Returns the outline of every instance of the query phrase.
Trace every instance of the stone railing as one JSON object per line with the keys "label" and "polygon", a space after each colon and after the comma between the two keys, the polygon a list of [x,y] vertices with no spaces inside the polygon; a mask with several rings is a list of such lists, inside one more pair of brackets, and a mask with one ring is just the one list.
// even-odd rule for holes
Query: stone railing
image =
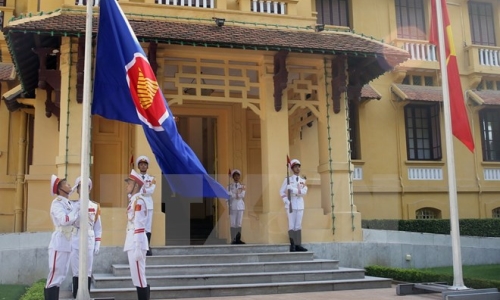
{"label": "stone railing", "polygon": [[215,6],[214,0],[156,0],[155,3],[159,4],[177,6],[195,7],[204,8],[214,8]]}
{"label": "stone railing", "polygon": [[466,59],[468,56],[468,66],[469,72],[476,73],[487,73],[496,75],[500,73],[500,47],[493,46],[477,45],[470,45],[465,47]]}
{"label": "stone railing", "polygon": [[[249,11],[263,13],[285,15],[290,14],[290,10],[290,5],[294,6],[298,1],[294,0],[290,1],[290,0],[273,1],[267,0],[246,0],[242,1],[238,1],[240,5],[240,9],[243,11]],[[186,7],[215,8],[216,4],[214,0],[143,0],[138,3],[153,3],[162,5],[166,5]],[[87,0],[75,0],[75,5],[84,6],[87,4]],[[98,6],[100,0],[94,0],[94,6]],[[121,2],[131,2],[133,1],[124,0]],[[243,6],[247,5],[249,6],[247,8],[243,8]],[[295,12],[295,7],[294,7],[291,10]]]}
{"label": "stone railing", "polygon": [[[295,18],[291,21],[284,18],[279,20],[272,16],[278,15],[283,17],[290,16],[295,17],[299,15],[297,8],[298,0],[236,0],[237,6],[235,6],[227,0],[119,0],[120,5],[126,14],[137,10],[139,6],[144,9],[141,13],[148,15],[154,15],[159,13],[158,8],[154,5],[165,7],[167,6],[175,10],[168,13],[170,15],[178,17],[178,16],[189,15],[188,9],[197,10],[196,17],[202,19],[213,18],[214,9],[219,13],[223,13],[219,17],[224,17],[241,22],[247,22],[255,25],[255,15],[246,13],[255,13],[260,15],[259,19],[259,23],[279,24],[286,26],[292,21],[293,26],[302,27],[310,26],[310,21],[306,19],[300,19]],[[86,6],[87,1],[92,1],[94,7],[98,6],[100,0],[60,0],[66,5]],[[49,2],[42,2],[40,10],[45,9],[44,3]],[[206,11],[198,10],[201,9]]]}
{"label": "stone railing", "polygon": [[[76,0],[75,3],[75,5],[84,6],[82,5],[87,5],[87,0]],[[98,5],[99,7],[99,0],[94,0],[94,2],[93,6],[97,7]]]}
{"label": "stone railing", "polygon": [[283,1],[277,1],[257,0],[251,0],[251,11],[254,12],[266,13],[275,14],[285,15],[286,11],[287,3]]}
{"label": "stone railing", "polygon": [[[397,47],[405,50],[409,52],[411,58],[399,66],[412,69],[429,70],[438,70],[439,68],[437,49],[435,45],[431,44],[425,40],[399,39],[391,40],[391,44]],[[403,71],[403,75],[407,74]]]}
{"label": "stone railing", "polygon": [[437,61],[437,57],[436,46],[429,43],[425,41],[409,41],[404,43],[403,48],[409,52],[412,60],[433,61]]}
{"label": "stone railing", "polygon": [[485,66],[489,66],[500,67],[500,50],[498,49],[478,48],[479,64]]}

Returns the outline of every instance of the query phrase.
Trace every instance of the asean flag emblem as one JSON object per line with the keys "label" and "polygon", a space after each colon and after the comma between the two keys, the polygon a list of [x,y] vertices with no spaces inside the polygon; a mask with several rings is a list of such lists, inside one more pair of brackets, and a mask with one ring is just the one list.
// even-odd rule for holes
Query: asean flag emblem
{"label": "asean flag emblem", "polygon": [[127,80],[132,98],[140,119],[151,128],[157,131],[163,131],[162,123],[167,119],[169,115],[165,101],[155,75],[147,59],[140,53],[135,53],[134,58],[126,65],[127,75]]}

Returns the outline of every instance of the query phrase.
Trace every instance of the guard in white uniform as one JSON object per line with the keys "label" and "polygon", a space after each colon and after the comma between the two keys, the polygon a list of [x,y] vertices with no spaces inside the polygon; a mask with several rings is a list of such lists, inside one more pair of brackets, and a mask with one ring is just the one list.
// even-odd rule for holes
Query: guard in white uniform
{"label": "guard in white uniform", "polygon": [[128,195],[130,195],[129,202],[127,209],[127,215],[128,221],[124,250],[127,254],[133,283],[137,290],[138,300],[148,300],[150,291],[145,274],[146,262],[146,253],[148,249],[148,243],[145,228],[148,217],[148,212],[145,201],[140,192],[144,184],[141,175],[133,169],[126,180],[127,184],[126,190]]}
{"label": "guard in white uniform", "polygon": [[245,185],[240,182],[241,174],[241,170],[236,169],[231,172],[231,177],[234,182],[229,184],[229,193],[230,197],[228,201],[230,217],[230,222],[231,244],[245,244],[241,239],[241,231],[243,216],[245,208],[245,204],[244,201],[246,189]]}
{"label": "guard in white uniform", "polygon": [[50,209],[50,215],[55,228],[50,240],[49,249],[49,272],[44,292],[44,296],[45,300],[59,300],[59,289],[67,274],[70,266],[71,243],[72,235],[76,233],[74,223],[79,221],[79,207],[74,205],[68,198],[72,191],[70,184],[64,179],[60,179],[56,176],[52,174],[51,179],[51,196],[58,195],[52,202]]}
{"label": "guard in white uniform", "polygon": [[[100,205],[92,200],[89,200],[88,209],[88,234],[87,232],[88,245],[87,260],[88,288],[90,291],[91,280],[93,261],[93,257],[99,253],[102,233],[102,227],[100,215]],[[80,232],[79,230],[80,222],[74,224],[78,231],[73,236],[72,241],[71,264],[73,279],[73,298],[76,298],[78,289],[79,277],[79,252]],[[75,184],[72,189],[77,191],[81,199],[80,190],[81,177],[79,177],[75,180]],[[80,199],[73,201],[73,205],[78,205],[80,208]],[[89,188],[88,191],[92,190],[92,181],[88,179]]]}
{"label": "guard in white uniform", "polygon": [[155,191],[156,183],[155,178],[147,173],[148,168],[150,162],[148,156],[139,156],[136,161],[136,165],[138,166],[144,184],[141,190],[141,196],[146,203],[147,208],[148,212],[148,217],[145,228],[148,241],[149,248],[146,255],[148,256],[152,256],[152,251],[150,246],[152,226],[153,210],[153,202],[152,195]]}
{"label": "guard in white uniform", "polygon": [[[288,231],[290,243],[290,252],[299,251],[307,251],[307,249],[301,246],[301,233],[302,221],[304,210],[304,201],[303,197],[307,194],[307,190],[306,181],[304,177],[299,176],[301,164],[299,160],[293,159],[290,163],[290,168],[292,169],[293,175],[283,181],[280,191],[280,196],[284,202],[288,217],[288,225],[289,231]],[[292,204],[292,212],[289,211],[289,205]],[[290,200],[288,197],[290,194]]]}

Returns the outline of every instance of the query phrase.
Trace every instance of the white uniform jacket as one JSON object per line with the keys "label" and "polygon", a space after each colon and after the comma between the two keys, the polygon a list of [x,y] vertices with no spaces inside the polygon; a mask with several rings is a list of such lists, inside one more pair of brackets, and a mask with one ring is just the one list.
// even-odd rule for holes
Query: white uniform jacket
{"label": "white uniform jacket", "polygon": [[[306,185],[306,181],[303,177],[295,175],[289,176],[289,183],[292,188],[290,192],[292,207],[293,209],[304,210],[304,202],[303,198],[307,193],[308,189]],[[280,195],[282,199],[285,204],[285,208],[289,208],[288,196],[287,183],[287,179],[285,178],[281,187],[280,191]]]}
{"label": "white uniform jacket", "polygon": [[136,244],[139,244],[141,249],[146,251],[149,249],[148,244],[145,228],[148,213],[145,202],[140,193],[138,193],[131,196],[129,202],[127,209],[127,216],[128,220],[127,227],[126,238],[124,247],[124,251],[134,250],[136,248]]}
{"label": "white uniform jacket", "polygon": [[152,210],[153,208],[153,203],[152,194],[154,193],[156,185],[156,182],[154,177],[149,175],[150,174],[141,174],[141,176],[145,176],[143,178],[144,184],[141,190],[141,196],[144,200],[146,203],[147,209]]}
{"label": "white uniform jacket", "polygon": [[74,225],[75,222],[79,222],[79,209],[78,205],[73,205],[71,201],[62,196],[57,196],[52,202],[50,210],[50,213],[55,229],[52,235],[49,245],[49,249],[53,249],[57,251],[71,252],[71,242],[72,236],[77,231]]}
{"label": "white uniform jacket", "polygon": [[[95,202],[90,200],[88,207],[88,231],[87,235],[88,239],[88,249],[93,250],[96,241],[101,241],[102,231],[102,227],[100,215],[100,208],[99,204]],[[73,249],[79,249],[79,244],[80,232],[79,234],[80,221],[74,224],[78,230],[78,234],[73,235],[72,244]],[[78,205],[79,208],[82,201],[78,200],[76,201],[72,201],[74,205]]]}
{"label": "white uniform jacket", "polygon": [[245,210],[245,205],[244,200],[246,191],[246,187],[242,184],[238,182],[239,183],[231,183],[229,187],[229,191],[230,199],[229,198],[231,210]]}

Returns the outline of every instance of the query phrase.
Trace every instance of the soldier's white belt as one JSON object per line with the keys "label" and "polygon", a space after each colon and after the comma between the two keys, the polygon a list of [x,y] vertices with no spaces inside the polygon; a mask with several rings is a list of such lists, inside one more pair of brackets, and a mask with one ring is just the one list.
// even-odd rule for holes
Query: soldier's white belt
{"label": "soldier's white belt", "polygon": [[78,231],[78,229],[76,227],[72,226],[58,226],[54,229],[59,232],[60,232],[65,236],[67,240],[70,240],[72,234],[76,234]]}

